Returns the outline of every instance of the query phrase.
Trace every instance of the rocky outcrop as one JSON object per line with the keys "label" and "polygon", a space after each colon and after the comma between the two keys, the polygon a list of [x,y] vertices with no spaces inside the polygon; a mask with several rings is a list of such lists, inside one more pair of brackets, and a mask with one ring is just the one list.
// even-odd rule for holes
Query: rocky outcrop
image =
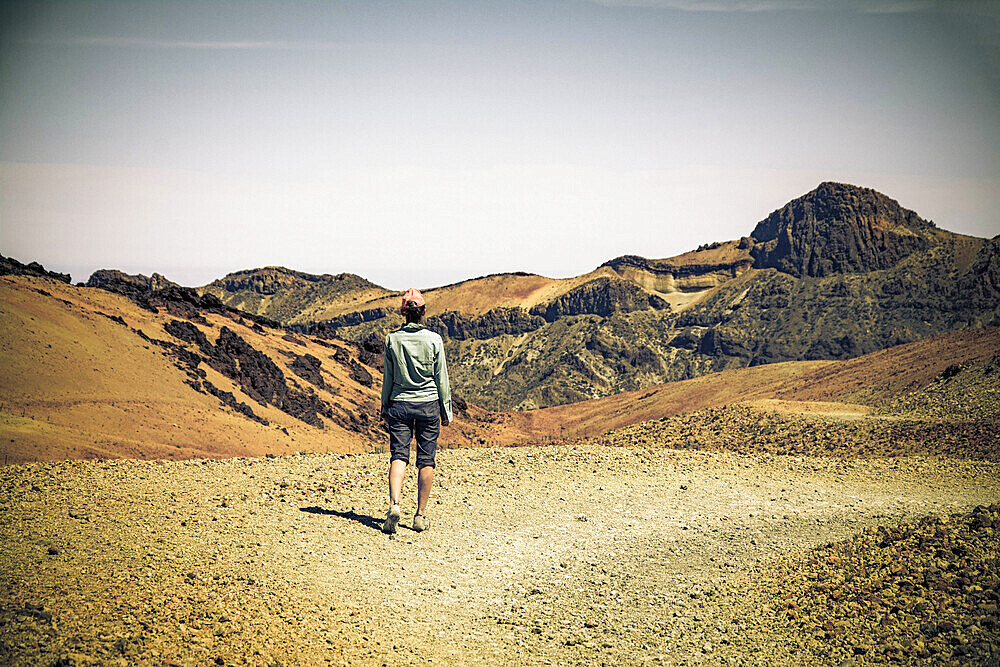
{"label": "rocky outcrop", "polygon": [[254,348],[227,327],[222,327],[219,338],[207,363],[224,375],[237,382],[250,397],[262,405],[271,404],[288,414],[308,424],[322,428],[323,424],[318,415],[333,417],[331,409],[315,393],[305,393],[290,388],[281,370],[268,356]]}
{"label": "rocky outcrop", "polygon": [[628,312],[652,308],[658,310],[669,309],[668,304],[660,297],[647,293],[633,283],[606,277],[601,277],[583,284],[558,297],[552,301],[532,308],[531,314],[541,316],[546,322],[552,322],[564,316],[590,314],[606,317],[616,312]]}
{"label": "rocky outcrop", "polygon": [[[752,267],[753,261],[748,258],[740,258],[730,262],[708,263],[691,263],[677,264],[667,261],[649,259],[634,255],[624,255],[605,262],[602,266],[611,268],[619,273],[623,273],[630,269],[636,269],[656,275],[668,275],[674,278],[684,278],[709,274],[726,273],[736,276]],[[743,244],[745,240],[741,239],[739,249],[745,249],[749,246]],[[704,245],[700,250],[713,248]]]}
{"label": "rocky outcrop", "polygon": [[384,362],[384,339],[377,334],[372,333],[358,342],[358,355],[360,362],[366,365],[377,369],[380,374],[383,370]]}
{"label": "rocky outcrop", "polygon": [[71,283],[71,278],[70,274],[59,273],[46,270],[42,265],[37,262],[32,262],[28,264],[24,264],[12,258],[5,257],[0,254],[0,275],[26,275],[49,278],[66,283]]}
{"label": "rocky outcrop", "polygon": [[[261,405],[272,405],[284,412],[308,424],[321,428],[323,424],[320,415],[331,419],[335,417],[330,406],[311,390],[307,393],[290,387],[282,371],[269,357],[252,346],[228,327],[222,327],[217,342],[213,345],[201,330],[188,321],[172,320],[164,326],[167,333],[186,343],[197,346],[200,355],[180,346],[176,354],[184,355],[186,364],[194,368],[202,361],[240,386],[241,390]],[[320,371],[321,367],[319,360],[310,354],[296,358],[292,365],[296,372],[317,386],[324,386]],[[198,377],[191,377],[196,389],[208,391],[241,412],[245,412],[219,393],[202,380],[198,387]]]}
{"label": "rocky outcrop", "polygon": [[326,388],[326,383],[322,376],[322,365],[319,359],[313,355],[309,354],[295,356],[289,368],[297,375],[319,388]]}
{"label": "rocky outcrop", "polygon": [[368,370],[357,361],[350,357],[350,356],[344,348],[338,348],[331,358],[345,367],[348,371],[351,379],[366,387],[371,387],[374,383],[374,379]]}
{"label": "rocky outcrop", "polygon": [[355,326],[364,323],[382,319],[395,312],[388,308],[376,308],[357,311],[334,317],[319,323],[313,323],[306,325],[305,329],[309,331],[309,327],[320,326],[332,327],[334,329],[341,327]]}
{"label": "rocky outcrop", "polygon": [[265,295],[271,295],[294,288],[308,287],[313,284],[324,284],[333,287],[338,291],[351,291],[378,287],[361,277],[350,273],[314,275],[281,267],[266,267],[261,268],[237,271],[211,283],[209,287],[219,288],[229,293],[248,292]]}
{"label": "rocky outcrop", "polygon": [[269,421],[255,414],[250,406],[245,403],[238,400],[232,392],[223,391],[207,380],[203,379],[198,384],[191,384],[195,389],[212,395],[219,399],[223,404],[252,420],[257,422],[265,426],[269,425]]}
{"label": "rocky outcrop", "polygon": [[164,326],[165,331],[176,338],[186,343],[195,345],[204,352],[210,349],[211,345],[204,333],[190,322],[181,320],[174,319],[167,322]]}
{"label": "rocky outcrop", "polygon": [[124,296],[149,312],[158,313],[161,309],[175,317],[180,317],[199,323],[206,323],[203,313],[213,313],[236,319],[244,318],[254,323],[255,327],[264,326],[275,329],[282,328],[280,324],[269,318],[242,311],[228,306],[212,293],[200,294],[192,288],[184,287],[170,281],[159,274],[154,273],[152,277],[126,274],[120,271],[103,269],[93,273],[86,286],[98,288]]}
{"label": "rocky outcrop", "polygon": [[472,317],[453,311],[430,317],[425,322],[426,326],[446,338],[457,340],[477,339],[483,340],[506,334],[515,335],[536,330],[545,323],[544,319],[521,308],[495,308],[479,316]]}
{"label": "rocky outcrop", "polygon": [[790,202],[758,224],[751,235],[754,241],[751,250],[755,268],[773,268],[797,277],[809,276],[818,277],[847,273],[861,273],[890,268],[912,253],[928,248],[932,242],[926,232],[933,228],[933,223],[922,219],[915,212],[903,208],[894,200],[872,189],[837,183],[825,182],[811,192]]}
{"label": "rocky outcrop", "polygon": [[155,272],[150,277],[142,274],[127,274],[121,271],[112,269],[100,269],[92,274],[86,283],[87,287],[102,287],[109,285],[131,284],[139,290],[147,292],[164,289],[170,287],[180,287],[180,285]]}

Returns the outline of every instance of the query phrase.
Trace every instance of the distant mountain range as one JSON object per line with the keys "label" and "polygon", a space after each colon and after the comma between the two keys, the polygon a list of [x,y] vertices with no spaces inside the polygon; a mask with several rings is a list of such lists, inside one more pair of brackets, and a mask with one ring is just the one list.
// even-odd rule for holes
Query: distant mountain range
{"label": "distant mountain range", "polygon": [[[934,384],[948,381],[944,405],[975,404],[971,381],[952,381],[963,374],[985,378],[997,368],[1000,315],[1000,241],[964,236],[941,230],[877,191],[826,182],[771,214],[742,239],[710,244],[672,258],[617,257],[583,276],[560,280],[524,273],[497,274],[426,290],[431,327],[445,335],[458,419],[442,436],[442,447],[525,443],[597,435],[612,428],[745,401],[845,401],[874,407]],[[104,456],[170,457],[259,455],[300,451],[363,451],[385,445],[378,414],[382,335],[400,324],[397,294],[352,274],[313,275],[276,267],[236,272],[199,289],[180,286],[161,275],[129,275],[112,269],[95,272],[85,286],[73,286],[68,276],[0,256],[0,323],[6,344],[0,347],[0,452],[15,461]],[[548,408],[512,414],[485,410],[543,407]]]}
{"label": "distant mountain range", "polygon": [[[885,195],[868,188],[827,182],[770,214],[742,239],[711,243],[672,258],[617,257],[585,275],[563,280],[522,273],[498,274],[426,290],[430,327],[445,335],[454,384],[469,400],[492,409],[523,409],[556,405],[698,376],[718,370],[792,360],[844,359],[944,332],[1000,324],[1000,241],[946,232]],[[277,266],[233,273],[199,289],[232,306],[279,321],[311,334],[367,342],[375,349],[386,332],[400,325],[395,293],[353,274],[310,275]]]}
{"label": "distant mountain range", "polygon": [[[37,266],[22,272],[13,264],[0,266],[0,327],[5,333],[0,359],[0,452],[7,463],[80,458],[175,458],[285,455],[297,452],[357,452],[384,449],[386,436],[378,419],[379,359],[368,346],[295,333],[267,318],[227,307],[214,296],[176,285],[144,290],[142,280],[106,274],[102,288],[75,286]],[[830,452],[939,453],[979,456],[995,452],[997,404],[993,377],[1000,366],[1000,326],[949,333],[843,361],[798,361],[735,369],[605,397],[525,412],[487,412],[453,393],[457,420],[442,432],[440,447],[535,444],[592,436],[643,422],[647,424],[607,442],[648,443],[647,433],[672,433],[671,446],[700,447],[690,429],[738,431],[751,439],[765,410],[786,414],[837,413],[860,417],[875,408],[895,414],[946,416],[948,423],[907,421],[879,430],[880,419],[866,420],[864,433],[825,429],[822,438],[765,428],[778,453]]]}

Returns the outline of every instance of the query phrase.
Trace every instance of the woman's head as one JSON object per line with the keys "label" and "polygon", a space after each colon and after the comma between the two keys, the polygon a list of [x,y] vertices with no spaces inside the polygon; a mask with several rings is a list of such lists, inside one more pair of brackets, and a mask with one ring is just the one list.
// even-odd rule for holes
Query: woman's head
{"label": "woman's head", "polygon": [[422,294],[414,288],[410,288],[403,295],[400,311],[407,323],[418,323],[422,321],[425,313],[425,303]]}
{"label": "woman's head", "polygon": [[417,300],[405,300],[400,310],[401,314],[404,316],[406,323],[420,323],[424,317],[425,311],[425,306],[422,304],[418,304]]}

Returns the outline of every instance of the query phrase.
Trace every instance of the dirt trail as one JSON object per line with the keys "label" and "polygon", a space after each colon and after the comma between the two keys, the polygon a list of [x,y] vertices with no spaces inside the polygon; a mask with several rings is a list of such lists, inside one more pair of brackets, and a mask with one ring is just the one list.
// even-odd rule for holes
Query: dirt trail
{"label": "dirt trail", "polygon": [[871,406],[837,402],[807,401],[794,401],[774,399],[759,399],[742,403],[745,405],[760,410],[785,414],[822,416],[848,420],[871,418]]}
{"label": "dirt trail", "polygon": [[427,533],[410,531],[414,493],[412,475],[406,482],[403,525],[392,539],[377,530],[384,510],[385,455],[336,455],[159,463],[124,460],[11,466],[0,470],[0,580],[0,663],[48,665],[63,657],[81,664],[520,664],[794,664],[781,639],[760,625],[757,605],[779,591],[757,590],[769,565],[821,544],[856,534],[866,527],[1000,500],[1000,464],[920,458],[847,462],[829,458],[754,456],[652,449],[553,446],[538,448],[442,451]]}

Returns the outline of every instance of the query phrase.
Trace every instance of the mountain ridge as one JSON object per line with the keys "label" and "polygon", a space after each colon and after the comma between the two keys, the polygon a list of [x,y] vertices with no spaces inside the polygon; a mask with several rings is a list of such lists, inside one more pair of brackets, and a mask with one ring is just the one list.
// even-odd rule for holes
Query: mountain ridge
{"label": "mountain ridge", "polygon": [[[581,400],[732,368],[800,359],[844,359],[940,333],[1000,323],[1000,242],[947,232],[874,189],[825,181],[816,188],[771,213],[740,239],[708,243],[674,257],[654,259],[629,254],[614,258],[586,274],[561,280],[523,272],[494,274],[424,290],[428,303],[428,326],[444,336],[455,383],[472,401],[493,409],[527,409]],[[381,337],[399,324],[397,294],[356,276],[340,279],[347,290],[329,286],[330,279],[276,267],[232,273],[241,281],[220,279],[198,290],[236,308],[268,317],[311,335],[349,339],[379,350]]]}
{"label": "mountain ridge", "polygon": [[[0,321],[8,337],[0,352],[0,451],[15,462],[65,458],[174,458],[252,456],[301,452],[369,452],[385,445],[378,420],[378,358],[363,346],[300,335],[247,320],[239,312],[199,310],[178,316],[161,307],[154,313],[131,300],[105,290],[69,285],[45,276],[0,276]],[[979,364],[983,378],[1000,364],[1000,327],[955,332],[883,350],[849,361],[797,361],[739,368],[584,401],[524,412],[491,413],[454,395],[457,421],[442,433],[441,447],[534,444],[565,438],[594,437],[610,429],[695,411],[750,401],[778,402],[796,409],[816,409],[806,403],[827,402],[889,406],[913,392],[950,379]]]}

